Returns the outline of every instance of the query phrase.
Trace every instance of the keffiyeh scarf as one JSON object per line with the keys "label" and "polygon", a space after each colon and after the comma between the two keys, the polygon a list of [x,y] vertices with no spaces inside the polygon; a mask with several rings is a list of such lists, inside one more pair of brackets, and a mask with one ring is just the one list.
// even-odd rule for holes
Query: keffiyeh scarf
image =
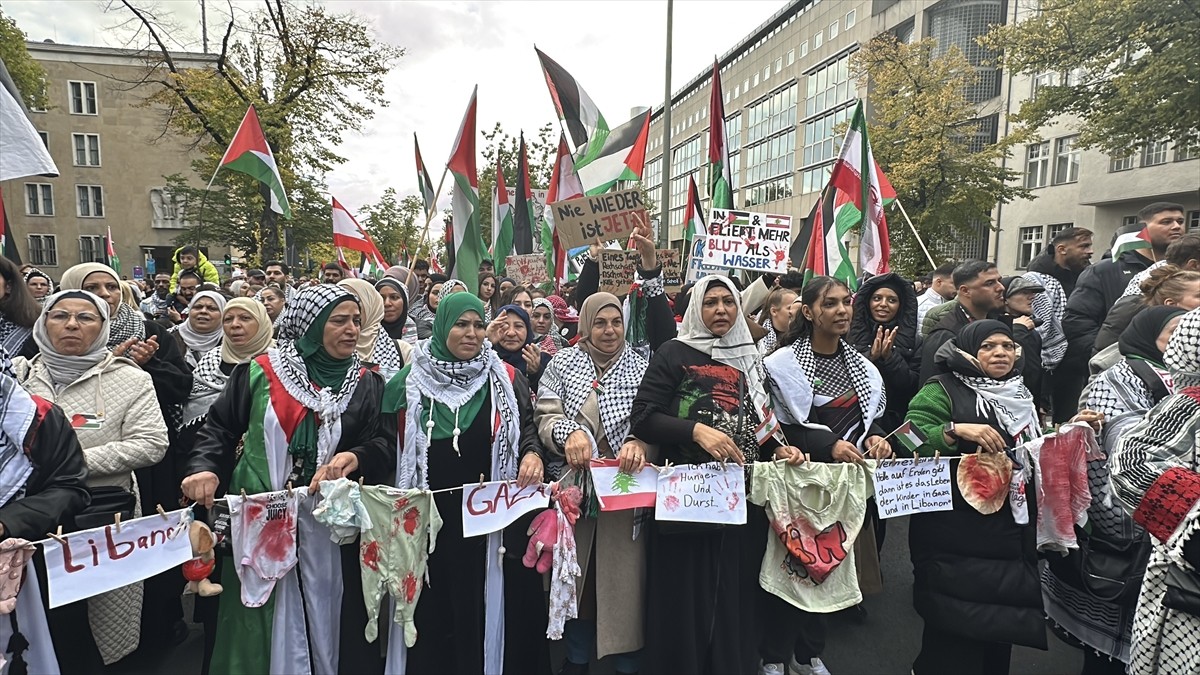
{"label": "keffiyeh scarf", "polygon": [[[968,376],[956,370],[952,374],[976,394],[976,412],[983,418],[994,417],[1017,443],[1033,438],[1040,437],[1041,433],[1034,400],[1019,374],[1004,380],[998,380],[985,376]],[[973,360],[972,356],[960,350],[961,354]]]}
{"label": "keffiyeh scarf", "polygon": [[209,409],[224,389],[229,377],[221,369],[222,360],[220,350],[214,349],[205,354],[199,361],[193,372],[193,384],[189,398],[184,406],[183,417],[183,426],[188,426],[206,417]]}
{"label": "keffiyeh scarf", "polygon": [[[1156,404],[1147,385],[1132,368],[1127,359],[1123,358],[1118,363],[1099,374],[1090,389],[1084,407],[1104,414],[1107,421],[1122,413],[1138,410],[1147,411]],[[1149,365],[1159,376],[1169,391],[1172,387],[1171,378],[1168,373],[1151,364]]]}
{"label": "keffiyeh scarf", "polygon": [[1066,297],[1060,282],[1052,276],[1036,272],[1026,272],[1023,277],[1043,286],[1044,292],[1033,294],[1031,306],[1034,316],[1042,320],[1036,330],[1042,338],[1041,365],[1048,370],[1052,370],[1060,364],[1066,352],[1068,343],[1062,327],[1066,306]]}
{"label": "keffiyeh scarf", "polygon": [[29,393],[25,391],[12,375],[9,366],[8,352],[0,347],[0,507],[21,494],[34,468],[24,451],[24,442],[36,415],[36,405]]}
{"label": "keffiyeh scarf", "polygon": [[1200,308],[1196,308],[1184,315],[1169,340],[1167,348],[1164,353],[1164,364],[1172,373],[1175,391],[1188,387],[1200,386]]}
{"label": "keffiyeh scarf", "polygon": [[1153,271],[1167,265],[1167,260],[1160,260],[1153,263],[1145,269],[1135,274],[1125,288],[1120,297],[1133,296],[1140,296],[1143,294],[1141,288],[1141,283],[1148,278]]}
{"label": "keffiyeh scarf", "polygon": [[145,318],[135,309],[123,302],[119,304],[116,317],[110,323],[110,333],[107,345],[110,349],[129,339],[133,338],[144,340],[146,336]]}
{"label": "keffiyeh scarf", "polygon": [[578,346],[563,349],[551,362],[540,381],[538,393],[539,398],[555,398],[561,400],[565,417],[554,426],[554,439],[561,447],[565,447],[567,437],[574,431],[581,428],[576,421],[589,395],[595,392],[600,413],[599,422],[610,445],[618,449],[629,433],[632,404],[649,363],[627,343],[622,353],[600,378],[596,379],[596,370],[591,357]]}
{"label": "keffiyeh scarf", "polygon": [[18,353],[31,335],[31,329],[20,326],[10,320],[6,317],[0,315],[0,349],[12,354]]}

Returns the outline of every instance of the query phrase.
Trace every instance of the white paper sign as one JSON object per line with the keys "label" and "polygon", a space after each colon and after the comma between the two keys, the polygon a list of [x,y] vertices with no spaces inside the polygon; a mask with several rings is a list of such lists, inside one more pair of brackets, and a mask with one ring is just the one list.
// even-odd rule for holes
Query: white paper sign
{"label": "white paper sign", "polygon": [[602,511],[612,511],[651,507],[655,506],[658,477],[658,470],[652,466],[645,466],[637,474],[626,474],[619,471],[619,462],[615,459],[593,460],[590,468],[594,491]]}
{"label": "white paper sign", "polygon": [[730,463],[723,468],[721,464],[709,463],[700,465],[685,465],[673,467],[670,474],[659,478],[657,486],[655,513],[656,520],[733,524],[745,524],[747,520],[745,489],[745,476],[743,467]]}
{"label": "white paper sign", "polygon": [[532,511],[549,506],[549,494],[546,485],[540,484],[519,488],[515,481],[498,481],[479,484],[468,484],[463,486],[462,512],[463,516],[463,536],[468,537],[486,534],[503,529],[521,516]]}
{"label": "white paper sign", "polygon": [[875,492],[880,517],[884,519],[918,513],[952,510],[950,460],[946,458],[933,459],[922,458],[879,462],[874,472]]}
{"label": "white paper sign", "polygon": [[157,514],[121,523],[119,533],[115,525],[63,535],[64,545],[52,539],[44,543],[48,583],[49,607],[54,608],[137,582],[186,562],[193,557],[188,530],[191,520],[188,508],[167,513],[166,519]]}

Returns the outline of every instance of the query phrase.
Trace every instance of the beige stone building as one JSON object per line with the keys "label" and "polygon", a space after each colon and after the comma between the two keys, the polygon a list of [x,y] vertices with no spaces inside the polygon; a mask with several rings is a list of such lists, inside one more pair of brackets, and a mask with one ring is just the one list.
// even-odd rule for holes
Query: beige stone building
{"label": "beige stone building", "polygon": [[[841,139],[833,130],[850,116],[859,98],[866,95],[849,76],[849,56],[874,36],[887,31],[906,41],[933,36],[943,50],[957,45],[979,70],[980,81],[968,94],[977,105],[988,129],[981,140],[991,142],[1007,133],[1006,113],[1034,94],[1037,83],[1071,74],[1018,75],[986,65],[993,57],[974,42],[994,24],[1019,22],[1030,10],[1028,0],[794,0],[719,56],[735,203],[741,209],[791,215],[795,229],[809,213],[825,183]],[[1061,120],[1040,131],[1044,141],[1016,151],[1008,162],[1034,190],[1035,197],[996,208],[991,223],[977,224],[978,235],[960,242],[956,257],[994,259],[1004,271],[1020,270],[1059,229],[1073,224],[1095,230],[1098,249],[1146,203],[1165,200],[1182,203],[1192,231],[1200,231],[1200,151],[1176,148],[1170,139],[1150,143],[1133,157],[1113,159],[1097,151],[1081,151],[1071,144],[1077,132],[1076,120]],[[672,99],[670,153],[664,152],[662,105],[653,111],[643,180],[655,205],[664,187],[669,191],[669,238],[675,247],[680,245],[689,174],[694,176],[706,200],[711,65],[674,92]],[[663,186],[663,157],[670,161],[670,181]],[[902,228],[902,219],[889,214],[889,225]]]}
{"label": "beige stone building", "polygon": [[[31,118],[61,173],[57,178],[26,178],[0,183],[8,216],[23,260],[41,268],[55,278],[72,265],[82,262],[105,260],[105,236],[110,227],[124,277],[133,277],[136,266],[148,273],[148,259],[154,259],[157,269],[170,271],[173,242],[185,225],[177,216],[176,202],[165,188],[164,175],[190,172],[193,157],[186,141],[170,134],[163,135],[163,112],[158,107],[141,105],[157,85],[141,83],[148,67],[140,53],[130,50],[28,41],[29,54],[46,70],[47,110],[31,111]],[[174,53],[175,63],[186,68],[211,68],[216,56],[196,53]],[[222,261],[227,249],[214,248],[207,251],[216,264]]]}

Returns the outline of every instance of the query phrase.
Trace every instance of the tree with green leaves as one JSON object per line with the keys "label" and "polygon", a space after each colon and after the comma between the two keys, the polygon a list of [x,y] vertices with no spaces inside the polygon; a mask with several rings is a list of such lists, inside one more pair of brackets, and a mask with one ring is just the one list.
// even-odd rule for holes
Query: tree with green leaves
{"label": "tree with green leaves", "polygon": [[[395,189],[388,187],[378,201],[364,206],[359,210],[360,222],[369,233],[381,252],[390,263],[394,262],[405,253],[411,257],[417,254],[425,221],[424,207],[420,196],[414,195],[399,198]],[[435,241],[431,255],[439,255],[444,247],[444,243]],[[425,256],[425,246],[420,246]]]}
{"label": "tree with green leaves", "polygon": [[[1017,180],[1021,173],[1002,165],[1014,146],[1028,141],[1028,133],[1014,133],[996,143],[978,141],[984,126],[979,109],[963,95],[978,77],[973,67],[956,47],[937,57],[937,44],[932,38],[905,45],[887,32],[870,41],[851,57],[851,72],[870,92],[869,130],[873,153],[937,263],[945,261],[956,242],[974,235],[974,223],[989,222],[995,205],[1031,195]],[[898,212],[891,211],[889,217],[893,270],[910,277],[930,269],[930,264]]]}
{"label": "tree with green leaves", "polygon": [[995,27],[980,43],[1003,54],[1003,67],[1031,75],[1052,73],[1054,78],[1048,86],[1038,86],[1037,95],[1023,102],[1015,120],[1028,129],[1037,129],[1060,115],[1078,116],[1080,147],[1096,147],[1115,156],[1126,156],[1148,141],[1169,140],[1192,146],[1200,144],[1200,29],[1200,5],[1194,0],[1040,0],[1033,14],[1018,23]]}
{"label": "tree with green leaves", "polygon": [[[516,187],[519,162],[519,137],[507,134],[497,122],[490,131],[481,132],[485,143],[482,153],[483,158],[478,168],[481,228],[485,245],[491,246],[492,201],[491,197],[496,181],[497,158],[503,169],[505,185],[509,187]],[[557,150],[557,140],[552,123],[547,123],[526,139],[527,152],[531,176],[530,181],[531,189],[544,189],[548,186]]]}
{"label": "tree with green leaves", "polygon": [[625,494],[629,494],[639,485],[635,475],[618,471],[614,476],[611,487],[614,492]]}
{"label": "tree with green leaves", "polygon": [[0,59],[4,64],[21,95],[22,102],[29,108],[44,109],[48,104],[45,82],[46,73],[40,64],[33,59],[27,50],[26,43],[27,36],[16,24],[14,20],[0,11]]}
{"label": "tree with green leaves", "polygon": [[[346,160],[335,151],[345,134],[360,131],[377,109],[390,103],[384,94],[383,79],[404,50],[377,40],[367,20],[350,13],[337,13],[318,4],[295,4],[286,0],[265,0],[258,9],[229,15],[212,69],[187,68],[177,63],[169,47],[174,29],[166,16],[138,6],[134,0],[121,0],[121,5],[138,31],[131,41],[141,40],[150,57],[144,82],[161,84],[161,89],[144,103],[164,108],[164,129],[195,140],[208,159],[192,166],[200,182],[207,182],[248,108],[253,103],[296,212],[296,198],[323,204],[324,239],[329,239],[329,197],[317,198],[325,173]],[[219,175],[213,191],[231,192],[225,202],[215,193],[199,200],[189,196],[187,219],[196,221],[197,241],[223,243],[231,240],[216,238],[226,223],[238,222],[249,229],[261,258],[278,258],[285,242],[277,214],[269,208],[269,190],[249,177]],[[307,238],[306,225],[294,219],[288,223],[294,243]]]}

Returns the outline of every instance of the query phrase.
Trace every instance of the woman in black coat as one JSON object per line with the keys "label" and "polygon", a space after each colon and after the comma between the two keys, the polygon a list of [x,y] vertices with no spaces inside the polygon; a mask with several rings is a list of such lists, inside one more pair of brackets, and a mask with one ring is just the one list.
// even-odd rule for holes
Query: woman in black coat
{"label": "woman in black coat", "polygon": [[892,272],[872,277],[863,282],[854,298],[854,309],[847,341],[874,364],[883,378],[887,401],[886,410],[876,424],[890,432],[903,423],[908,402],[920,387],[919,374],[921,366],[920,339],[916,322],[917,298],[911,282]]}

